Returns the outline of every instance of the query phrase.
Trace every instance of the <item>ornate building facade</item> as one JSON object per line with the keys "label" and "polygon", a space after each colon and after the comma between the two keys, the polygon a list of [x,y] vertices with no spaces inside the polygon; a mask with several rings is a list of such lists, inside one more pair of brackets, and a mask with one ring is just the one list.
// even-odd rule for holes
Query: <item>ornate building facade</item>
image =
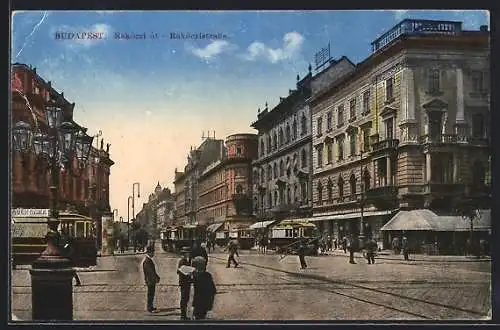
{"label": "ornate building facade", "polygon": [[253,169],[253,214],[262,221],[268,219],[276,220],[295,217],[307,217],[311,215],[311,208],[312,204],[310,187],[312,171],[311,160],[311,120],[309,107],[306,101],[310,96],[311,92],[310,86],[312,75],[310,66],[309,72],[301,81],[297,75],[296,90],[290,90],[288,97],[280,98],[280,102],[270,112],[267,107],[262,111],[259,110],[257,121],[250,125],[258,131],[258,158],[252,163]]}
{"label": "ornate building facade", "polygon": [[197,218],[200,224],[217,224],[224,225],[224,230],[230,230],[234,228],[250,225],[253,221],[252,210],[252,184],[251,163],[257,156],[257,135],[253,134],[236,134],[226,137],[225,146],[226,151],[224,157],[209,165],[203,170],[199,178],[198,187],[198,196],[199,205]]}
{"label": "ornate building facade", "polygon": [[[94,219],[99,245],[101,241],[101,218],[104,212],[110,212],[109,197],[109,181],[110,169],[114,162],[110,159],[109,144],[105,149],[101,139],[101,144],[91,148],[88,165],[85,169],[80,167],[76,159],[73,160],[69,168],[61,170],[59,178],[59,206],[61,210],[69,208],[83,215],[90,216]],[[11,93],[12,125],[20,121],[29,123],[33,129],[38,129],[44,133],[48,128],[45,115],[45,106],[50,102],[54,102],[63,109],[63,120],[71,122],[80,127],[73,119],[73,113],[76,103],[70,103],[64,96],[63,92],[59,93],[51,85],[51,81],[46,81],[36,73],[36,69],[24,64],[16,63],[12,65],[12,89]],[[49,190],[50,180],[49,165],[47,161],[36,156],[33,151],[22,153],[12,149],[12,170],[11,174],[12,184],[12,193],[11,208],[50,208],[50,194]]]}
{"label": "ornate building facade", "polygon": [[454,205],[466,194],[482,199],[487,208],[489,183],[488,179],[490,151],[489,146],[489,33],[483,28],[479,31],[463,31],[460,22],[442,22],[418,20],[405,20],[373,42],[373,54],[356,66],[353,71],[331,87],[319,89],[311,99],[313,130],[313,152],[314,166],[313,185],[314,219],[335,236],[341,236],[349,232],[356,234],[373,234],[380,241],[384,240],[379,230],[397,210],[428,208],[440,213],[453,213]]}

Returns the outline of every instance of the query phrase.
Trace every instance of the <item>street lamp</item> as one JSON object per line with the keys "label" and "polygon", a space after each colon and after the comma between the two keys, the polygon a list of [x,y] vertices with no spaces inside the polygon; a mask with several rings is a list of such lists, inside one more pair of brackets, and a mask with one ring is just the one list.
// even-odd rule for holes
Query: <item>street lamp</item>
{"label": "street lamp", "polygon": [[[130,228],[130,205],[131,199],[133,202],[133,198],[132,196],[128,196],[127,206],[128,204],[127,211],[127,218],[128,228]],[[128,230],[127,234],[127,238],[130,245],[130,234]],[[134,250],[135,253],[136,251],[136,249],[135,242],[133,242]]]}
{"label": "street lamp", "polygon": [[[133,185],[132,204],[132,218],[135,219],[135,188],[137,185],[137,198],[140,198],[140,183],[138,182],[134,182]],[[130,235],[128,231],[128,240],[130,240]],[[130,220],[128,223],[129,229],[130,227]],[[132,238],[135,239],[135,237]]]}
{"label": "street lamp", "polygon": [[[52,103],[44,109],[48,126],[47,134],[40,132],[34,133],[29,123],[21,121],[16,123],[12,131],[13,143],[14,150],[22,153],[32,151],[40,158],[46,158],[50,164],[49,168],[51,173],[50,196],[50,214],[47,221],[48,227],[46,238],[47,246],[38,259],[33,262],[30,272],[32,279],[32,320],[72,320],[73,313],[72,281],[74,273],[71,260],[64,257],[59,249],[59,243],[60,235],[58,231],[58,197],[59,175],[62,168],[71,167],[71,161],[76,156],[82,168],[86,165],[93,138],[88,136],[85,128],[81,129],[71,122],[62,122],[63,116],[63,110]],[[57,294],[57,299],[50,298]]]}

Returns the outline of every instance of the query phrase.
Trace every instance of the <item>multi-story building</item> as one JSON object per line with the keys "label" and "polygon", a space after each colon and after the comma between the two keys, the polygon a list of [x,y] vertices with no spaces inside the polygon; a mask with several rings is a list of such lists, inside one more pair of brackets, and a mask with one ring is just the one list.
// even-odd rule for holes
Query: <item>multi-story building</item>
{"label": "multi-story building", "polygon": [[158,239],[161,229],[173,224],[170,216],[174,208],[175,201],[174,197],[169,188],[162,188],[158,181],[154,191],[148,197],[148,202],[143,204],[142,208],[137,215],[137,223],[149,233],[153,239]]}
{"label": "multi-story building", "polygon": [[252,186],[251,163],[257,156],[257,135],[253,134],[235,134],[227,137],[225,146],[226,152],[224,157],[209,165],[202,171],[198,180],[198,212],[197,219],[200,224],[211,225],[219,224],[219,227],[224,226],[224,230],[230,230],[234,228],[250,225],[253,221],[252,210]]}
{"label": "multi-story building", "polygon": [[[197,224],[198,200],[198,179],[203,170],[210,164],[224,157],[224,141],[213,137],[207,137],[198,148],[191,148],[188,158],[188,162],[184,169],[184,173],[175,171],[174,187],[175,185],[175,204],[176,216],[175,225],[192,224]],[[182,188],[182,181],[184,184]],[[182,191],[183,196],[180,195]]]}
{"label": "multi-story building", "polygon": [[310,101],[313,125],[313,154],[314,164],[313,187],[314,217],[337,237],[351,231],[355,234],[374,234],[380,242],[383,238],[379,230],[397,210],[428,208],[438,213],[453,213],[454,205],[466,194],[487,200],[489,152],[489,34],[483,26],[480,31],[463,31],[459,22],[416,20],[404,20],[372,43],[374,52],[337,83],[316,91]]}
{"label": "multi-story building", "polygon": [[311,120],[309,107],[306,101],[310,96],[310,86],[312,75],[310,66],[309,72],[301,81],[297,75],[296,90],[290,90],[288,97],[280,98],[280,102],[270,112],[267,107],[262,111],[259,110],[257,121],[250,125],[258,131],[258,158],[252,163],[253,169],[253,203],[254,213],[260,221],[269,220],[279,220],[287,218],[298,218],[311,216],[311,191],[310,187],[312,171],[311,160]]}
{"label": "multi-story building", "polygon": [[[114,162],[110,159],[109,144],[105,149],[101,139],[101,146],[91,148],[88,165],[84,170],[80,167],[77,160],[73,159],[70,168],[64,169],[60,172],[58,204],[59,209],[72,209],[83,215],[90,216],[94,219],[99,245],[101,244],[101,218],[104,212],[110,212],[109,197],[109,181],[110,169]],[[12,88],[11,92],[12,118],[12,124],[22,121],[30,124],[33,129],[38,128],[41,132],[46,132],[48,128],[45,116],[45,107],[49,102],[58,106],[63,110],[63,120],[71,122],[81,128],[73,119],[73,113],[76,103],[70,103],[64,96],[63,92],[59,93],[52,86],[50,81],[46,81],[36,73],[36,69],[24,64],[16,63],[12,65]],[[22,153],[13,149],[12,154],[12,193],[11,208],[50,208],[50,193],[49,189],[50,181],[49,165],[46,160],[39,158],[31,151]]]}

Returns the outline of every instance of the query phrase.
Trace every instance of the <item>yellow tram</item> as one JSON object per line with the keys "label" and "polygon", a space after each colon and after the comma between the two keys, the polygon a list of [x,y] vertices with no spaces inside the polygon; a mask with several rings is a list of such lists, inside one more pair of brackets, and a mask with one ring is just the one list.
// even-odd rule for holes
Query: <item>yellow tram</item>
{"label": "yellow tram", "polygon": [[206,226],[200,225],[196,225],[188,224],[175,227],[171,227],[163,232],[162,243],[162,247],[164,251],[178,252],[183,247],[191,247],[194,241],[198,240],[202,241],[202,242],[206,240]]}
{"label": "yellow tram", "polygon": [[285,220],[273,226],[272,226],[269,234],[270,244],[269,248],[275,250],[280,253],[294,253],[300,241],[304,241],[307,245],[307,250],[306,254],[311,255],[318,255],[319,236],[319,232],[315,224],[302,220]]}

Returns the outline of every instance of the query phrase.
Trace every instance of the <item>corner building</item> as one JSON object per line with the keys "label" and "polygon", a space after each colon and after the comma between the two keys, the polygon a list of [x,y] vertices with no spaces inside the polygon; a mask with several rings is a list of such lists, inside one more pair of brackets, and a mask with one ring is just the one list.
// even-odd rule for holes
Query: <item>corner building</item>
{"label": "corner building", "polygon": [[257,120],[251,126],[258,131],[258,157],[253,163],[253,213],[260,221],[271,220],[280,220],[292,218],[306,218],[311,216],[311,191],[310,187],[312,171],[311,162],[311,123],[309,107],[306,101],[311,95],[311,70],[309,66],[309,72],[301,81],[297,75],[296,90],[290,90],[288,97],[280,98],[280,102],[270,112],[267,107],[261,112],[259,111]]}
{"label": "corner building", "polygon": [[372,43],[373,53],[364,61],[356,65],[353,71],[338,82],[325,88],[314,89],[310,104],[312,110],[314,175],[313,180],[313,218],[338,237],[350,232],[357,234],[373,234],[376,239],[388,248],[392,235],[384,235],[378,230],[399,210],[431,209],[438,214],[451,214],[464,195],[475,198],[480,201],[482,207],[489,208],[489,104],[489,33],[483,26],[480,31],[463,31],[460,22],[416,20],[404,20]]}

